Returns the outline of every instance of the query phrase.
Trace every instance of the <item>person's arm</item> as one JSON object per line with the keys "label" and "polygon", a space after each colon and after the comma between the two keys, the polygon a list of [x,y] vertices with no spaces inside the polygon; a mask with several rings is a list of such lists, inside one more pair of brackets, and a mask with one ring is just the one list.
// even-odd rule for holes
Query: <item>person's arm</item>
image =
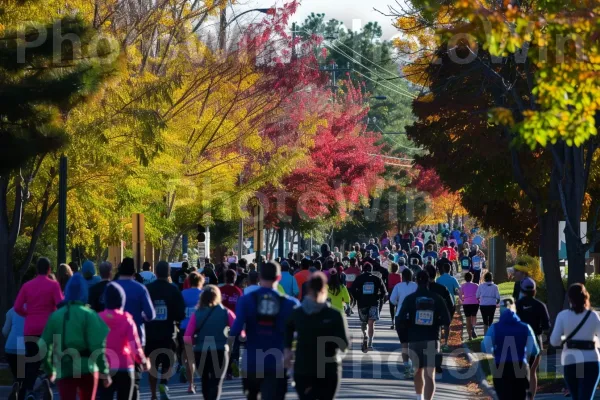
{"label": "person's arm", "polygon": [[495,330],[495,324],[492,324],[488,329],[488,330],[481,343],[481,350],[483,353],[492,354],[494,353]]}
{"label": "person's arm", "polygon": [[350,302],[350,298],[349,293],[346,287],[344,286],[342,286],[342,300],[345,304],[349,304]]}
{"label": "person's arm", "polygon": [[555,347],[557,347],[561,346],[562,342],[562,337],[564,332],[563,319],[563,313],[559,313],[556,319],[553,331],[552,332],[550,338],[550,344]]}
{"label": "person's arm", "polygon": [[550,319],[549,314],[547,308],[545,304],[543,304],[543,308],[541,318],[541,327],[544,332],[547,332],[550,328]]}
{"label": "person's arm", "polygon": [[500,298],[499,289],[497,285],[492,286],[494,287],[495,294],[496,298],[496,304],[499,304],[501,299]]}
{"label": "person's arm", "polygon": [[14,304],[14,309],[17,314],[23,317],[27,317],[27,311],[25,307],[25,305],[27,302],[27,295],[26,293],[28,286],[24,285],[20,289]]}
{"label": "person's arm", "polygon": [[185,309],[185,303],[182,294],[181,294],[180,290],[175,291],[175,307],[174,320],[179,322],[185,319],[186,318]]}
{"label": "person's arm", "polygon": [[245,322],[245,301],[247,296],[242,296],[238,301],[236,305],[236,311],[235,313],[236,317],[232,327],[231,327],[229,335],[232,336],[240,336],[243,330]]}
{"label": "person's arm", "polygon": [[285,323],[284,340],[284,348],[291,350],[294,339],[294,335],[296,331],[296,323],[295,318],[296,320],[295,311],[289,317]]}
{"label": "person's arm", "polygon": [[59,282],[54,282],[54,291],[53,295],[55,306],[56,307],[63,301],[64,297],[59,284],[57,283]]}
{"label": "person's arm", "polygon": [[400,285],[396,285],[393,289],[389,299],[390,303],[396,306],[398,305],[399,297],[399,291],[398,286]]}
{"label": "person's arm", "polygon": [[440,312],[441,324],[443,326],[448,326],[452,323],[451,322],[450,312],[447,306],[444,302],[439,302],[438,307],[438,311]]}
{"label": "person's arm", "polygon": [[130,318],[128,318],[127,323],[128,323],[128,327],[127,331],[129,344],[133,352],[133,356],[135,360],[138,364],[146,364],[146,358],[144,352],[135,322]]}
{"label": "person's arm", "polygon": [[476,291],[476,296],[477,300],[480,300],[481,296],[481,287],[483,286],[479,285]]}
{"label": "person's arm", "polygon": [[151,299],[148,291],[146,287],[142,285],[143,289],[142,300],[143,313],[143,317],[145,321],[151,321],[155,319],[156,317],[156,313]]}
{"label": "person's arm", "polygon": [[528,332],[527,342],[526,347],[528,359],[535,357],[540,354],[540,350],[534,333],[531,327],[527,324],[526,324]]}
{"label": "person's arm", "polygon": [[6,314],[5,321],[4,325],[2,329],[2,333],[4,337],[8,337],[12,328],[12,313],[14,312],[14,308],[12,311],[10,309]]}
{"label": "person's arm", "polygon": [[106,339],[109,332],[109,328],[105,323],[95,312],[91,312],[85,315],[86,328],[85,333],[90,351],[96,355],[95,360],[99,370],[100,375],[109,375],[109,367],[106,356]]}
{"label": "person's arm", "polygon": [[342,313],[337,313],[336,317],[338,320],[334,325],[336,329],[334,336],[342,340],[337,344],[340,351],[344,352],[348,349],[349,345],[349,340],[350,336],[348,328],[347,320]]}
{"label": "person's arm", "polygon": [[293,297],[298,297],[299,295],[299,289],[297,281],[293,276],[292,278],[292,293]]}
{"label": "person's arm", "polygon": [[188,322],[184,335],[184,343],[189,344],[193,344],[193,338],[195,333],[196,325],[196,313],[192,314]]}

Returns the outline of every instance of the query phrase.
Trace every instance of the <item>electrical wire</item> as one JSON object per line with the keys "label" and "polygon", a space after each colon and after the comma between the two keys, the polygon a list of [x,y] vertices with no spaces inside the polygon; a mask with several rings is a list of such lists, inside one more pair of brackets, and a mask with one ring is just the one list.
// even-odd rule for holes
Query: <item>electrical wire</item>
{"label": "electrical wire", "polygon": [[382,84],[382,83],[375,80],[367,76],[356,70],[352,70],[354,72],[366,79],[371,81],[377,85],[378,85],[394,92],[400,95],[408,98],[413,100],[417,97],[414,97],[398,91]]}
{"label": "electrical wire", "polygon": [[[369,59],[365,57],[362,57],[374,66],[379,68],[386,73],[394,77],[394,79],[401,79],[404,77],[398,76],[397,76],[380,65]],[[351,51],[355,51],[354,50],[340,40],[338,38],[336,41],[341,45]],[[390,78],[385,78],[388,79]]]}

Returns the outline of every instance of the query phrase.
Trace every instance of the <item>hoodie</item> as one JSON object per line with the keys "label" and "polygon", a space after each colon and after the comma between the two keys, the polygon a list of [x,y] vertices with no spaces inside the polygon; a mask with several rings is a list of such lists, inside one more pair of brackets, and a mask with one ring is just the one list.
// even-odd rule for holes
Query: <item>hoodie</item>
{"label": "hoodie", "polygon": [[133,371],[136,362],[141,364],[145,362],[145,358],[138,332],[135,322],[130,314],[124,311],[126,296],[125,292],[121,286],[115,283],[109,283],[106,287],[104,295],[105,299],[105,310],[99,314],[100,318],[104,321],[110,330],[106,342],[107,356],[110,370],[122,370]]}
{"label": "hoodie", "polygon": [[96,270],[93,262],[89,260],[88,260],[83,263],[83,264],[81,272],[86,281],[87,281],[88,287],[90,287],[97,283],[101,281],[101,277],[97,275],[96,274]]}
{"label": "hoodie", "polygon": [[530,358],[537,356],[540,352],[533,331],[529,325],[521,321],[517,314],[510,309],[506,309],[501,313],[499,321],[491,325],[481,344],[481,348],[483,352],[494,355],[496,365],[507,363],[527,363]]}

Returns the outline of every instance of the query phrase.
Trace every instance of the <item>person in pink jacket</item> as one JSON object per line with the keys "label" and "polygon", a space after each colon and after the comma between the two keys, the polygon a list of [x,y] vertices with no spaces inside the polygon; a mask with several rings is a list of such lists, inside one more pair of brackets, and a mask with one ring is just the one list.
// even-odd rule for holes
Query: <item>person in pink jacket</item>
{"label": "person in pink jacket", "polygon": [[135,378],[135,363],[141,364],[148,370],[149,364],[142,347],[135,322],[130,314],[124,311],[126,295],[122,287],[116,283],[111,283],[106,286],[104,294],[105,310],[98,314],[110,329],[106,343],[106,354],[112,378],[112,384],[107,388],[102,388],[100,398],[104,400],[112,400],[116,392],[118,400],[130,400],[133,394]]}
{"label": "person in pink jacket", "polygon": [[41,256],[36,263],[37,276],[33,279],[23,285],[20,290],[14,305],[14,309],[16,313],[25,318],[24,329],[26,358],[40,359],[37,361],[26,361],[24,387],[26,393],[30,393],[33,389],[42,361],[42,357],[36,357],[39,351],[37,342],[43,332],[49,317],[56,310],[58,305],[63,299],[63,295],[59,283],[49,277],[51,270],[50,259]]}

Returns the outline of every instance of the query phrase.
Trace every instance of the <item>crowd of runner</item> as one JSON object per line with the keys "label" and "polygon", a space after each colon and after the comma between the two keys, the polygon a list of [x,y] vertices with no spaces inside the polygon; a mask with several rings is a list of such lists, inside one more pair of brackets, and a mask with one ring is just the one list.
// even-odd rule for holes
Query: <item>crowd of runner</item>
{"label": "crowd of runner", "polygon": [[[346,317],[356,313],[361,324],[363,353],[374,350],[376,326],[384,304],[389,301],[391,328],[396,330],[400,342],[405,379],[414,379],[415,398],[431,400],[435,392],[435,374],[442,369],[443,352],[449,352],[449,330],[459,303],[463,310],[469,339],[476,338],[476,318],[480,311],[484,325],[482,350],[494,354],[496,366],[504,371],[493,379],[500,399],[524,399],[535,394],[542,335],[551,329],[545,305],[535,298],[536,283],[527,276],[527,265],[515,266],[515,298],[501,299],[481,248],[484,239],[474,231],[425,228],[372,238],[366,243],[356,243],[343,253],[323,243],[319,252],[289,253],[286,259],[249,263],[232,252],[215,265],[207,258],[200,268],[190,266],[186,259],[178,269],[161,260],[155,267],[146,262],[138,273],[132,258],[126,258],[115,268],[106,261],[97,266],[87,260],[82,266],[61,264],[53,275],[49,259],[41,258],[36,262],[37,276],[22,286],[13,308],[8,313],[3,332],[7,337],[6,354],[15,378],[11,399],[36,399],[36,389],[49,399],[55,383],[61,399],[139,399],[141,374],[147,370],[151,399],[170,399],[168,382],[175,373],[188,387],[188,393],[195,394],[194,375],[199,376],[204,399],[220,399],[223,381],[242,377],[244,396],[249,399],[284,399],[291,377],[299,399],[334,399],[341,383],[341,355],[351,346]],[[595,313],[590,319],[588,294],[583,287],[568,290],[575,316],[560,314],[550,341],[587,354],[586,376],[599,375],[597,350],[576,335],[600,335],[600,321]],[[593,391],[588,377],[584,384],[565,368],[566,381],[575,399],[590,399]],[[497,306],[501,306],[499,322],[494,323]],[[510,343],[517,343],[515,351],[505,352]],[[595,324],[587,330],[581,327],[589,320]]]}

